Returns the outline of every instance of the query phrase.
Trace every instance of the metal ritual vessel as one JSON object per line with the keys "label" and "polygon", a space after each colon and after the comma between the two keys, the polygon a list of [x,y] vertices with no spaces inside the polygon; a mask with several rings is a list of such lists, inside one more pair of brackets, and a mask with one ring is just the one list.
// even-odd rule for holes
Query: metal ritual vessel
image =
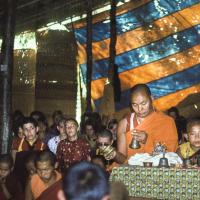
{"label": "metal ritual vessel", "polygon": [[192,164],[191,160],[188,158],[187,158],[183,160],[183,167],[190,167]]}
{"label": "metal ritual vessel", "polygon": [[197,158],[197,166],[199,166],[200,168],[200,154]]}
{"label": "metal ritual vessel", "polygon": [[160,157],[159,165],[157,166],[162,167],[167,167],[168,168],[169,167],[169,163],[167,158],[165,157],[165,153],[163,153],[163,157],[161,159]]}
{"label": "metal ritual vessel", "polygon": [[133,136],[131,143],[129,145],[130,148],[135,149],[139,149],[141,146],[139,142],[140,141],[137,141]]}

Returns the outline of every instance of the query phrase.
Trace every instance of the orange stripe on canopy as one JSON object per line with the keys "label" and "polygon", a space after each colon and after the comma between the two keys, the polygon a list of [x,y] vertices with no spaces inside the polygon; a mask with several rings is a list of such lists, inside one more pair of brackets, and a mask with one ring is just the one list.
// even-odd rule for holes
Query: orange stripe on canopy
{"label": "orange stripe on canopy", "polygon": [[[132,87],[134,85],[138,83],[148,83],[173,74],[189,68],[195,65],[200,63],[200,45],[198,45],[191,48],[173,55],[169,56],[165,58],[145,65],[126,71],[119,74],[119,75],[121,82],[121,86],[122,90],[128,89]],[[95,100],[103,96],[104,87],[106,79],[106,78],[96,80],[92,81],[91,88],[92,86],[92,90],[91,94],[93,99]]]}
{"label": "orange stripe on canopy", "polygon": [[[162,97],[158,99],[154,100],[154,105],[157,110],[161,111],[165,111],[174,106],[176,106],[189,95],[195,93],[200,92],[200,84],[193,86],[183,90],[181,90],[175,93],[165,96]],[[121,110],[114,114],[116,118],[121,118],[121,116],[126,116],[128,112],[129,114],[130,112],[130,108],[126,108]],[[177,101],[173,100],[176,99]]]}
{"label": "orange stripe on canopy", "polygon": [[103,96],[104,88],[106,82],[106,78],[100,78],[102,79],[95,80],[91,82],[91,96],[93,100],[97,100],[99,98]]}
{"label": "orange stripe on canopy", "polygon": [[[117,8],[117,14],[115,15],[120,15],[134,9],[139,7],[151,1],[149,0],[133,0],[135,1],[131,1],[124,4],[118,7]],[[102,21],[110,17],[110,11],[105,11],[103,12],[98,14],[93,17],[92,23],[96,23],[100,21]],[[73,24],[74,28],[80,28],[86,26],[86,21],[87,20],[83,19],[76,22]]]}
{"label": "orange stripe on canopy", "polygon": [[139,83],[147,83],[173,74],[189,68],[200,63],[200,45],[198,45],[191,48],[176,54],[174,54],[165,58],[139,67],[119,74],[119,75],[121,82],[122,90],[124,90],[130,88],[136,84]]}
{"label": "orange stripe on canopy", "polygon": [[179,103],[189,95],[195,93],[200,92],[200,84],[193,86],[183,90],[178,91],[175,93],[170,94],[166,96],[164,96],[155,100],[154,101],[154,105],[156,108],[157,109],[163,111],[169,109],[171,107],[179,105],[177,104]]}
{"label": "orange stripe on canopy", "polygon": [[[117,36],[116,51],[117,55],[130,50],[141,47],[150,43],[161,39],[175,33],[191,27],[200,23],[200,3],[193,6],[180,11],[155,21],[145,26],[139,27],[131,31],[122,34]],[[107,58],[109,57],[109,49],[110,39],[106,39],[99,42],[93,42],[93,59],[96,60]],[[81,64],[86,63],[86,49],[85,45],[79,44],[78,52],[79,54],[79,63]]]}

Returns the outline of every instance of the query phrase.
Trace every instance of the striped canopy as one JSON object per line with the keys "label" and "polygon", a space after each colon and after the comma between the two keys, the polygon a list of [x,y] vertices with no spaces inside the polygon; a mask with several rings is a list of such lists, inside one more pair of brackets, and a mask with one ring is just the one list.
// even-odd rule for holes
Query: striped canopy
{"label": "striped canopy", "polygon": [[[130,88],[138,83],[146,83],[150,88],[155,101],[155,105],[157,109],[164,110],[176,105],[188,95],[200,91],[200,0],[133,0],[118,7],[117,8],[116,24],[117,34],[116,54],[115,62],[118,66],[118,72],[121,83],[122,94],[120,102],[115,103],[116,112],[128,107],[129,103],[129,96]],[[104,90],[106,78],[108,76],[109,60],[110,26],[109,15],[109,11],[93,16],[93,60],[92,87],[91,95],[97,106],[104,95]],[[86,81],[86,21],[82,20],[75,24],[75,34],[78,46],[78,52],[79,62],[84,81]]]}

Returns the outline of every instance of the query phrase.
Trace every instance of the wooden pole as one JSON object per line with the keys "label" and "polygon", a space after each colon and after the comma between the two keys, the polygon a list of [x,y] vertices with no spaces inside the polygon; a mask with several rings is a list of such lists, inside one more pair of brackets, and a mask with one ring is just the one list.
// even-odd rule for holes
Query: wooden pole
{"label": "wooden pole", "polygon": [[112,84],[113,80],[114,67],[115,63],[116,49],[117,34],[116,33],[116,0],[111,0],[111,4],[110,17],[110,39],[109,54],[110,56],[109,61],[109,65],[108,78],[111,84]]}
{"label": "wooden pole", "polygon": [[87,101],[86,111],[88,112],[92,112],[91,97],[91,90],[92,72],[92,2],[93,1],[89,0],[87,2],[87,45],[86,49],[87,53],[87,98],[86,103]]}
{"label": "wooden pole", "polygon": [[115,104],[114,99],[115,95],[114,91],[114,87],[113,87],[115,83],[114,81],[115,67],[116,46],[117,35],[116,32],[116,0],[111,0],[110,20],[110,37],[109,56],[109,62],[108,77],[108,81],[105,86],[104,89],[104,93],[101,103],[99,111],[104,119],[106,120],[104,121],[109,121],[109,118],[112,118],[115,112]]}
{"label": "wooden pole", "polygon": [[4,0],[5,9],[5,18],[4,22],[5,22],[4,28],[3,40],[1,52],[1,64],[0,79],[0,83],[2,88],[0,98],[1,105],[0,109],[2,114],[1,113],[0,122],[0,135],[1,153],[7,153],[9,149],[8,150],[9,141],[9,137],[12,132],[11,128],[11,124],[12,102],[12,85],[13,63],[13,48],[14,44],[15,28],[15,18],[16,0]]}

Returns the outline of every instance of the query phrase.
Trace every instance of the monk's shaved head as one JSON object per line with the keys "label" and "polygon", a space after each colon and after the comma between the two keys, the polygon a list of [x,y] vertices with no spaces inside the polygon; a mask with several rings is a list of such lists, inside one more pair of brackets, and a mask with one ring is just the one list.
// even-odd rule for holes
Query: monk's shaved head
{"label": "monk's shaved head", "polygon": [[51,166],[55,167],[54,166],[56,162],[56,158],[54,154],[50,151],[48,150],[43,150],[45,151],[40,151],[37,156],[35,160],[35,162],[36,166],[38,162],[49,162]]}
{"label": "monk's shaved head", "polygon": [[131,88],[131,95],[135,93],[142,92],[146,93],[148,97],[149,96],[150,97],[151,96],[151,92],[149,87],[145,84],[137,84]]}
{"label": "monk's shaved head", "polygon": [[153,112],[153,105],[152,101],[151,92],[148,86],[144,84],[136,84],[131,90],[130,100],[131,106],[137,117],[138,118],[143,119],[149,115],[149,114]]}

